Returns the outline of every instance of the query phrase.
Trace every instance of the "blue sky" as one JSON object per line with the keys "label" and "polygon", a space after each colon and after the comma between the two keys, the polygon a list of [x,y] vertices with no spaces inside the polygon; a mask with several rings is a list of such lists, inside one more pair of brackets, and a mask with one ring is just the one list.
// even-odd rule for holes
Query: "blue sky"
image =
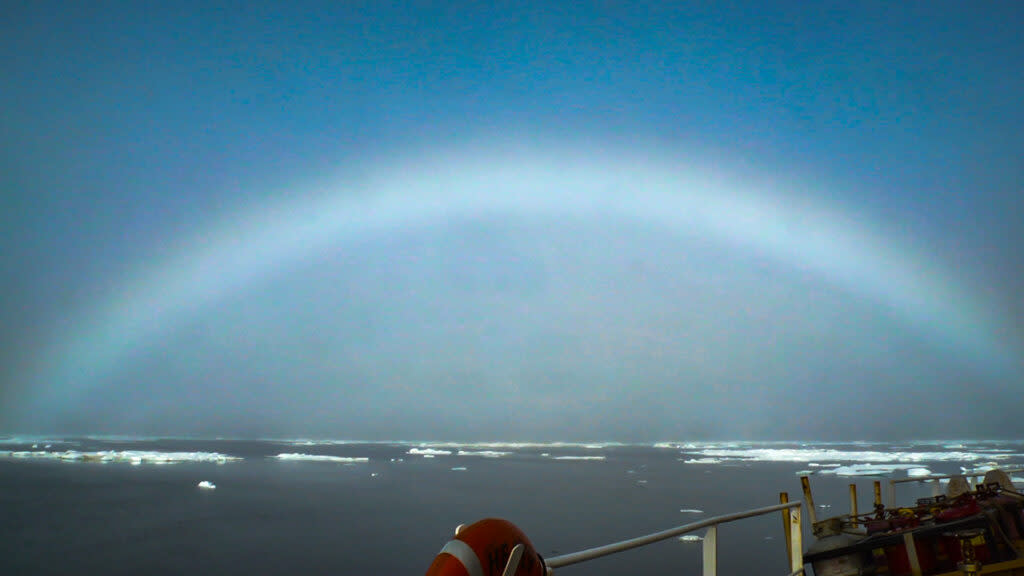
{"label": "blue sky", "polygon": [[[1024,433],[1006,400],[1024,375],[1022,222],[1024,47],[1018,35],[1024,12],[1016,3],[746,3],[509,5],[342,3],[25,3],[14,5],[0,27],[0,186],[2,190],[0,430],[399,437],[619,438],[1000,435]],[[849,406],[855,420],[833,429],[783,399]],[[909,406],[878,407],[880,397],[905,397]]]}

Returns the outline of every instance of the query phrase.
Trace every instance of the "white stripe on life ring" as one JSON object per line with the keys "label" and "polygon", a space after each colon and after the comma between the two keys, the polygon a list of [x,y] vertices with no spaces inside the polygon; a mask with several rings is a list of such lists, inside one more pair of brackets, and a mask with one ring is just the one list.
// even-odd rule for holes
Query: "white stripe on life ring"
{"label": "white stripe on life ring", "polygon": [[446,553],[458,559],[467,571],[469,576],[484,576],[483,570],[476,552],[467,544],[461,540],[453,539],[447,543],[438,554]]}

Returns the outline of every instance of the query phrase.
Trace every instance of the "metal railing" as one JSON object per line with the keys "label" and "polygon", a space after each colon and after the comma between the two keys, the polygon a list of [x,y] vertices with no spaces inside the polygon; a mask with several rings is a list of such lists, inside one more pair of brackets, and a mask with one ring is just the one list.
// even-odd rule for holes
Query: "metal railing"
{"label": "metal railing", "polygon": [[788,576],[796,576],[803,573],[802,531],[801,526],[801,501],[793,501],[771,506],[718,516],[638,537],[580,551],[546,559],[549,575],[553,574],[555,569],[640,547],[702,529],[707,528],[703,538],[703,576],[717,576],[718,525],[781,511],[783,515],[791,571]]}

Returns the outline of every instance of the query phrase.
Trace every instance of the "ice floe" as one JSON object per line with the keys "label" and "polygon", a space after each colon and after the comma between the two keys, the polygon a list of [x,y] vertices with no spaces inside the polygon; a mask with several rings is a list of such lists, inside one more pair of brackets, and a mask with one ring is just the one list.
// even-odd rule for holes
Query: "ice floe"
{"label": "ice floe", "polygon": [[216,485],[209,481],[203,480],[205,481],[200,481],[197,485],[198,488],[204,490],[212,490],[216,489]]}
{"label": "ice floe", "polygon": [[479,451],[512,452],[526,450],[572,449],[593,450],[598,450],[614,446],[625,446],[626,444],[615,442],[564,442],[560,441],[548,442],[483,441],[477,442],[448,442],[422,441],[420,442],[398,442],[399,445],[415,444],[416,449],[429,449],[442,450],[450,452],[463,451]]}
{"label": "ice floe", "polygon": [[985,463],[980,463],[971,468],[961,466],[960,469],[963,474],[968,475],[979,475],[1000,467],[999,463],[993,462],[983,462]]}
{"label": "ice floe", "polygon": [[680,513],[704,514],[704,510],[696,509],[680,509]]}
{"label": "ice floe", "polygon": [[686,542],[699,542],[703,541],[703,537],[699,535],[691,534],[684,534],[678,538],[679,541]]}
{"label": "ice floe", "polygon": [[415,447],[408,450],[407,454],[414,455],[421,455],[427,457],[432,457],[442,455],[451,455],[452,451],[448,450],[444,450],[432,448],[417,448]]}
{"label": "ice floe", "polygon": [[686,459],[682,461],[687,464],[718,464],[722,463],[722,459],[705,457],[706,458],[702,458]]}
{"label": "ice floe", "polygon": [[360,463],[369,461],[369,457],[347,457],[327,455],[318,455],[299,453],[282,453],[273,457],[279,460],[294,461],[328,462],[341,463]]}
{"label": "ice floe", "polygon": [[946,461],[973,462],[981,460],[1005,460],[1011,456],[1006,453],[993,453],[986,451],[894,451],[859,450],[844,450],[833,448],[817,447],[815,448],[708,448],[695,451],[693,455],[708,458],[715,458],[724,460],[768,462],[816,462],[827,461],[843,463],[848,462],[908,463]]}
{"label": "ice floe", "polygon": [[489,458],[498,458],[506,456],[512,453],[505,451],[483,450],[472,451],[466,450],[458,450],[457,455],[460,456],[473,456]]}
{"label": "ice floe", "polygon": [[452,467],[451,470],[454,471],[467,471],[467,468],[462,466],[457,466],[459,467]]}
{"label": "ice floe", "polygon": [[879,464],[863,463],[820,470],[818,474],[833,474],[839,476],[883,476],[888,475],[897,470],[903,470],[918,469],[917,465],[899,464]]}
{"label": "ice floe", "polygon": [[606,459],[606,457],[602,455],[600,456],[590,456],[568,455],[562,456],[557,456],[552,459],[557,460],[563,460],[586,461],[602,461]]}
{"label": "ice floe", "polygon": [[33,451],[0,451],[0,457],[23,459],[38,459],[80,462],[126,462],[134,465],[147,464],[168,464],[186,462],[208,462],[221,464],[231,461],[243,460],[242,458],[214,452],[174,452],[129,450],[121,451],[112,450],[94,451],[78,451],[74,450],[60,451],[35,450]]}

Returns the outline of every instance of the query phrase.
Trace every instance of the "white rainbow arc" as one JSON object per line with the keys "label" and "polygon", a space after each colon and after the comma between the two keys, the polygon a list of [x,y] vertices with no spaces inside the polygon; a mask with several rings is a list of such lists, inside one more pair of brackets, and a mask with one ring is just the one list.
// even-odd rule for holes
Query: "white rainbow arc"
{"label": "white rainbow arc", "polygon": [[765,192],[771,184],[741,183],[638,153],[587,154],[545,149],[539,152],[498,155],[463,153],[391,165],[369,177],[335,184],[331,192],[291,197],[241,212],[196,236],[171,258],[147,265],[115,295],[77,320],[76,327],[43,353],[30,391],[34,407],[71,403],[76,396],[99,385],[131,351],[153,343],[177,322],[294,261],[356,237],[419,225],[440,225],[448,219],[484,217],[496,214],[615,215],[670,229],[697,230],[748,249],[761,250],[789,264],[815,270],[831,281],[886,306],[925,333],[987,365],[1009,366],[1011,354],[994,338],[996,321],[986,304],[925,255],[888,241],[884,233],[846,218],[841,212]]}

